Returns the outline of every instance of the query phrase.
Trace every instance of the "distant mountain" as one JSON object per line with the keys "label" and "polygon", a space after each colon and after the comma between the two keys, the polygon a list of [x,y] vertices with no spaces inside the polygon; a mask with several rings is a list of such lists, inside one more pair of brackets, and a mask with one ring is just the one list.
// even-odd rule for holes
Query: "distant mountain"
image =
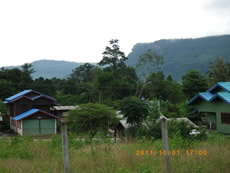
{"label": "distant mountain", "polygon": [[156,52],[164,56],[164,64],[161,68],[166,76],[171,74],[174,80],[181,81],[181,77],[189,70],[194,69],[200,70],[201,73],[206,73],[209,65],[211,61],[217,57],[221,57],[225,58],[230,63],[230,35],[223,35],[221,36],[216,36],[206,37],[194,39],[182,39],[162,40],[156,41],[152,43],[139,43],[134,46],[131,53],[128,56],[128,60],[126,61],[127,65],[135,67],[138,59],[140,55],[144,53],[149,49],[151,49]]}
{"label": "distant mountain", "polygon": [[[194,39],[181,39],[161,40],[150,43],[139,43],[134,46],[131,52],[128,56],[128,60],[126,62],[127,65],[135,67],[138,59],[141,54],[145,53],[148,49],[152,49],[156,52],[164,56],[164,64],[161,68],[166,76],[171,74],[174,80],[181,81],[181,77],[189,70],[194,69],[200,70],[202,73],[206,73],[209,65],[211,61],[217,57],[224,57],[230,63],[230,35],[224,35],[222,36],[216,36],[206,37]],[[43,60],[31,62],[36,72],[32,74],[33,78],[43,77],[46,78],[54,78],[52,77],[60,78],[64,78],[71,73],[74,68],[79,67],[82,63],[71,62],[65,61]],[[14,68],[12,67],[5,67],[8,68]]]}
{"label": "distant mountain", "polygon": [[[35,61],[30,64],[32,64],[34,69],[35,69],[35,73],[32,74],[32,77],[35,78],[41,77],[48,78],[54,78],[52,77],[60,78],[64,78],[71,73],[73,69],[74,69],[84,63],[80,63],[64,61],[48,60],[47,60],[38,60],[40,61]],[[8,68],[13,68],[12,66],[10,67],[5,67]],[[18,67],[20,66],[16,66],[14,67]]]}

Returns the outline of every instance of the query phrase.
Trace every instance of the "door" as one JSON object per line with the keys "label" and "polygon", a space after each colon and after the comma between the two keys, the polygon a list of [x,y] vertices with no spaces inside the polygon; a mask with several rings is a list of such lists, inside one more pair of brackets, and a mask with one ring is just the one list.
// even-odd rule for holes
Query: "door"
{"label": "door", "polygon": [[34,120],[23,120],[23,135],[28,135],[45,134],[54,134],[55,132],[55,119],[40,119],[36,120],[32,119]]}
{"label": "door", "polygon": [[39,120],[23,120],[23,135],[32,135],[39,134]]}

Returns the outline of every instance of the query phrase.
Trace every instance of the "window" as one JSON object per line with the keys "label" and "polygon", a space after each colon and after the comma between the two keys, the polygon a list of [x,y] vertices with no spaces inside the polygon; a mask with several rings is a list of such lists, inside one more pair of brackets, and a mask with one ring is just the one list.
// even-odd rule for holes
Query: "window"
{"label": "window", "polygon": [[224,124],[230,124],[230,113],[221,113],[221,123]]}

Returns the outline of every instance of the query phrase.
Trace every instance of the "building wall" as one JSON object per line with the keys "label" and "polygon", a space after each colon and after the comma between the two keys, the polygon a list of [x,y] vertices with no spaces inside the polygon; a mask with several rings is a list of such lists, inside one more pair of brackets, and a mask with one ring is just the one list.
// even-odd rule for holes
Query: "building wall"
{"label": "building wall", "polygon": [[[221,112],[223,112],[230,113],[230,104],[224,102],[219,100],[219,101],[217,100],[218,101],[208,102],[200,102],[197,106],[199,112],[205,112],[210,113],[215,112],[216,114],[216,121],[217,131],[222,133],[226,133],[230,134],[230,124],[222,124],[221,121]],[[209,115],[211,114],[207,114],[208,119],[210,119],[212,121],[215,119]]]}
{"label": "building wall", "polygon": [[34,101],[29,100],[24,98],[23,98],[19,100],[14,102],[14,103],[7,104],[7,114],[14,117],[23,113],[33,108],[37,108],[49,113],[50,113],[50,108],[53,102],[50,100],[42,98],[38,99]]}

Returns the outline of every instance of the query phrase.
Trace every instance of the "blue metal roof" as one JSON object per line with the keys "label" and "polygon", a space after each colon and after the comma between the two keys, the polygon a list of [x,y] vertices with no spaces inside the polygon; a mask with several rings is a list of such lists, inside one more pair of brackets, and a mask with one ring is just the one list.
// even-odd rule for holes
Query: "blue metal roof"
{"label": "blue metal roof", "polygon": [[[18,99],[22,99],[20,98],[24,97],[33,101],[34,100],[39,99],[37,98],[43,97],[54,101],[55,105],[56,104],[56,100],[55,99],[51,97],[36,91],[30,90],[25,90],[23,91],[8,98],[7,97],[3,103],[9,103],[13,102]],[[37,94],[38,94],[38,95],[32,98],[30,98],[23,95],[25,95],[30,92],[33,92]]]}
{"label": "blue metal roof", "polygon": [[19,115],[13,118],[13,120],[20,120],[30,116],[34,114],[35,113],[40,112],[48,115],[52,117],[57,118],[59,119],[60,118],[52,114],[46,112],[39,109],[37,109],[33,108],[35,109],[30,109],[30,110]]}
{"label": "blue metal roof", "polygon": [[228,92],[218,92],[210,101],[210,102],[216,98],[219,98],[228,103],[230,103],[230,93]]}
{"label": "blue metal roof", "polygon": [[5,99],[5,101],[10,101],[16,98],[24,95],[32,91],[33,90],[25,90],[21,92],[10,97]]}
{"label": "blue metal roof", "polygon": [[31,99],[34,100],[38,98],[42,97],[42,95],[37,95],[39,96],[35,96],[35,97]]}
{"label": "blue metal roof", "polygon": [[31,115],[37,112],[39,112],[39,109],[32,109],[19,115],[13,118],[13,120],[19,120]]}
{"label": "blue metal roof", "polygon": [[191,99],[189,101],[187,104],[188,106],[190,104],[195,100],[200,97],[201,98],[206,101],[209,101],[216,95],[209,92],[201,92],[195,96]]}
{"label": "blue metal roof", "polygon": [[230,92],[230,82],[217,82],[214,86],[209,89],[208,92],[210,92],[216,88],[217,87],[219,87],[223,89],[228,92]]}

